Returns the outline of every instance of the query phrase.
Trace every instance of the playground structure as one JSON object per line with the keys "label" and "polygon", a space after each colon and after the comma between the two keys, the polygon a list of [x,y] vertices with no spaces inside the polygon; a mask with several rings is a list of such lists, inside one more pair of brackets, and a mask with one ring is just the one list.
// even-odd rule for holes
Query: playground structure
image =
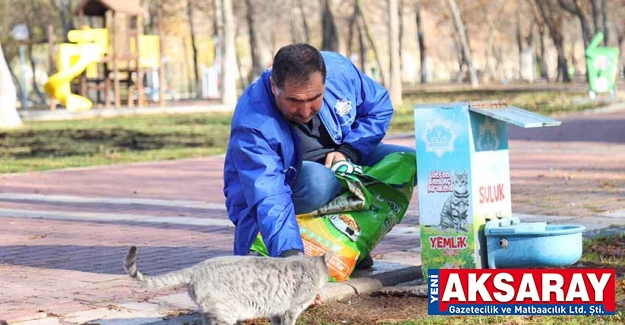
{"label": "playground structure", "polygon": [[[91,91],[96,94],[96,100],[108,107],[112,94],[114,107],[121,107],[123,98],[127,106],[132,107],[136,98],[138,107],[143,107],[145,99],[144,79],[148,71],[158,70],[158,80],[153,80],[150,89],[157,91],[160,105],[164,105],[163,84],[163,67],[161,63],[162,46],[159,35],[143,35],[141,21],[143,10],[138,0],[84,0],[75,9],[81,29],[70,31],[67,36],[70,43],[59,44],[57,54],[57,73],[51,76],[44,86],[46,93],[60,103],[69,111],[82,111],[91,109],[94,105],[91,99],[87,98]],[[80,95],[72,93],[72,88],[77,88]],[[57,104],[52,100],[51,109]],[[86,25],[86,17],[90,24]]]}

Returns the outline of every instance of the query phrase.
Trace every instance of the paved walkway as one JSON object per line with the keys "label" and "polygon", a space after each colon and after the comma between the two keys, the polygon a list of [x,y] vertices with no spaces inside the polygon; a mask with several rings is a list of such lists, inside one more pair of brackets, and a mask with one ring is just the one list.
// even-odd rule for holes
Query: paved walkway
{"label": "paved walkway", "polygon": [[[0,176],[0,301],[0,322],[31,324],[75,324],[107,318],[99,324],[118,321],[130,324],[155,323],[167,314],[193,309],[183,289],[149,290],[140,288],[124,274],[122,260],[130,245],[140,245],[139,264],[146,273],[160,273],[188,266],[212,256],[231,254],[233,229],[225,213],[221,178],[223,157],[109,166]],[[563,117],[563,125],[556,128],[522,130],[510,126],[510,152],[513,212],[526,220],[546,220],[550,222],[584,224],[589,230],[625,224],[625,112],[619,106],[607,111]],[[386,262],[397,262],[409,265],[420,264],[416,193],[403,223],[395,228],[373,252],[377,267],[383,271]],[[389,142],[414,146],[413,138],[389,137]]]}

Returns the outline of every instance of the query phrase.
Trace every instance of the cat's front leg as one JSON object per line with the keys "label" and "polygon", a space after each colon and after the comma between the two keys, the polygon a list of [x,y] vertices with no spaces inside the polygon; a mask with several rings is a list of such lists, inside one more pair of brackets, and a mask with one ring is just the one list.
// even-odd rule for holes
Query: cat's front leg
{"label": "cat's front leg", "polygon": [[309,302],[307,305],[300,308],[293,308],[285,313],[282,317],[282,325],[296,325],[296,321],[298,317],[306,308],[306,307],[311,304]]}
{"label": "cat's front leg", "polygon": [[223,320],[218,318],[213,315],[206,313],[202,313],[202,315],[203,325],[236,325],[236,322],[231,322]]}
{"label": "cat's front leg", "polygon": [[271,317],[271,325],[280,325],[282,324],[282,320],[281,316],[277,315],[275,315]]}
{"label": "cat's front leg", "polygon": [[293,313],[292,312],[291,312],[284,313],[286,314],[282,316],[282,325],[294,325],[296,324],[297,316],[299,315],[293,315]]}

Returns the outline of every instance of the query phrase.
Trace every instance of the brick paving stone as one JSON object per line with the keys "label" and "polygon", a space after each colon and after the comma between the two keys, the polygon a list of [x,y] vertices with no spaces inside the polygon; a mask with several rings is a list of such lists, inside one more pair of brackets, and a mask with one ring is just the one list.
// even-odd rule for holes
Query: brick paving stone
{"label": "brick paving stone", "polygon": [[[1,217],[0,239],[0,320],[42,318],[42,314],[61,315],[118,305],[127,302],[150,301],[162,296],[186,292],[180,288],[158,290],[141,288],[124,274],[122,261],[130,245],[140,246],[138,262],[141,270],[149,274],[166,272],[189,266],[212,256],[229,255],[232,251],[234,229],[230,227],[202,226],[173,223],[141,222],[130,220],[111,221],[11,218]],[[625,208],[625,127],[625,111],[592,115],[571,115],[564,118],[562,127],[528,130],[510,127],[510,156],[513,212],[557,216],[591,217],[606,211],[613,211]],[[0,176],[0,193],[52,195],[65,195],[83,198],[98,198],[180,200],[224,204],[222,177],[223,157],[208,158],[84,168]],[[45,202],[34,200],[18,200],[0,199],[0,209],[37,210],[65,213],[99,213],[144,216],[228,219],[225,210],[123,203]],[[388,236],[373,250],[374,257],[397,251],[413,250],[420,246],[418,236]],[[416,190],[402,225],[418,226],[418,205]],[[414,146],[414,138],[397,138],[385,142]]]}

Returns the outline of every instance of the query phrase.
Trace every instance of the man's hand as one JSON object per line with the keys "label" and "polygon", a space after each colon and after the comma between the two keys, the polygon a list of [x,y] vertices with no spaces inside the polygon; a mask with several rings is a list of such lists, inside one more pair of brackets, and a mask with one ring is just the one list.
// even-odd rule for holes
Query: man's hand
{"label": "man's hand", "polygon": [[342,161],[346,160],[346,159],[345,155],[340,152],[336,151],[332,151],[334,152],[331,152],[326,155],[325,164],[326,167],[330,168],[334,162],[338,161]]}

